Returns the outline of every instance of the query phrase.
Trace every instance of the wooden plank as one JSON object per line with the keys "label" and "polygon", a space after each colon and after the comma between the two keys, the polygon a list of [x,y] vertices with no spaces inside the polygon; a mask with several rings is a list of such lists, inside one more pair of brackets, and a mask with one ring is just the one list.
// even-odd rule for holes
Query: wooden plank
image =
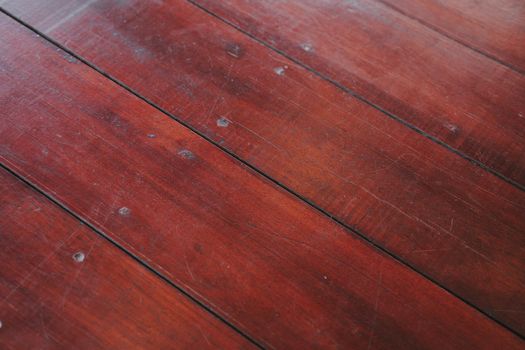
{"label": "wooden plank", "polygon": [[183,289],[269,348],[355,347],[390,348],[521,348],[524,342],[513,334],[422,277],[269,182],[212,145],[100,75],[2,15],[0,21],[1,39],[0,66],[4,75],[0,100],[5,110],[0,126],[0,160],[145,261]]}
{"label": "wooden plank", "polygon": [[0,256],[3,265],[0,271],[0,349],[128,349],[207,348],[211,349],[248,348],[254,347],[238,334],[186,297],[61,209],[0,168]]}
{"label": "wooden plank", "polygon": [[525,2],[517,0],[478,1],[474,0],[452,1],[448,0],[444,1],[426,0],[421,1],[399,0],[379,0],[396,10],[419,21],[441,33],[450,37],[503,63],[524,74],[525,70]]}
{"label": "wooden plank", "polygon": [[[57,0],[53,2],[8,3],[8,8],[24,14],[23,18],[81,54],[214,140],[322,208],[339,220],[355,228],[454,292],[520,332],[525,331],[525,261],[525,242],[524,193],[354,99],[269,50],[254,43],[241,34],[182,1],[160,3],[130,2],[97,2],[81,6]],[[124,139],[119,147],[128,147]],[[207,171],[198,178],[207,178]],[[56,25],[60,18],[67,19]]]}
{"label": "wooden plank", "polygon": [[[223,1],[195,0],[199,4],[256,37],[302,62],[343,87],[347,88],[395,116],[501,174],[525,189],[525,76],[478,53],[393,10],[380,2],[363,0],[348,1],[344,0],[319,1],[315,0],[297,0],[282,2],[231,0]],[[522,42],[515,40],[516,50],[525,52]]]}

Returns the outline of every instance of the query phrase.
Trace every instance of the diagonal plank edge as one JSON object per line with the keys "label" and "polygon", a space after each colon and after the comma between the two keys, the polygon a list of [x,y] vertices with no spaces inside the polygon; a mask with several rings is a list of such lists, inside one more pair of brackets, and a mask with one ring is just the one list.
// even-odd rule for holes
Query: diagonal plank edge
{"label": "diagonal plank edge", "polygon": [[[211,106],[215,114],[203,119],[208,111],[199,109],[200,105],[190,104],[181,109],[182,118],[211,138],[218,141],[264,171],[353,227],[361,231],[416,268],[491,315],[507,324],[524,324],[520,321],[522,307],[515,302],[516,295],[523,295],[523,275],[520,271],[523,263],[523,238],[519,233],[523,226],[521,215],[523,195],[476,168],[469,168],[464,162],[412,135],[396,125],[387,123],[376,113],[362,106],[290,65],[286,70],[283,86],[273,86],[272,94],[293,99],[286,104],[267,95],[258,97],[259,101],[269,99],[263,107],[271,111],[287,111],[287,116],[311,110],[338,127],[327,129],[327,123],[319,123],[314,113],[301,115],[308,120],[293,119],[296,127],[303,132],[293,134],[295,145],[286,142],[291,130],[279,137],[260,125],[282,122],[267,113],[251,109],[245,104],[238,105],[262,119],[256,126],[243,124],[245,116],[221,117],[224,101],[234,103],[236,90],[223,96]],[[203,21],[222,36],[232,36],[231,41],[223,41],[224,46],[214,47],[212,34],[207,46],[210,50],[226,52],[224,57],[231,60],[244,59],[248,68],[250,63],[272,70],[284,66],[281,58],[255,46],[247,46],[239,37],[195,12],[183,7],[197,26]],[[264,83],[275,81],[264,71],[245,70],[229,71],[229,77],[237,89],[242,88],[239,77],[249,75],[260,85],[248,86],[264,95]],[[348,149],[346,144],[324,142],[320,150],[309,147],[312,131],[336,136],[336,142],[341,142],[341,132],[349,133],[359,142]],[[216,91],[212,85],[203,90],[193,90],[184,85],[169,87],[177,92],[164,89],[160,105],[169,106],[170,96],[181,98],[190,93],[209,100],[204,91]],[[359,156],[343,167],[337,163],[340,159],[328,159],[324,154],[333,154],[341,147],[350,154]],[[211,81],[226,90],[234,88],[218,76]],[[181,69],[179,80],[187,83],[197,79]],[[351,118],[355,132],[343,123],[343,118]],[[217,55],[216,65],[232,63]],[[148,81],[133,87],[149,86],[155,92],[156,86]],[[430,210],[425,206],[414,206],[421,200],[428,202]],[[347,174],[353,167],[360,169],[361,173]],[[297,95],[304,107],[296,110]],[[303,149],[307,149],[312,158],[304,157]],[[364,122],[348,113],[366,117]],[[249,148],[243,147],[243,139],[249,140]],[[223,117],[226,121],[226,128],[218,123]],[[263,55],[270,63],[255,59]],[[155,11],[144,18],[155,18]],[[428,165],[436,160],[440,167]],[[387,190],[393,183],[397,191]],[[142,66],[152,69],[147,60]],[[359,159],[364,151],[368,158]],[[384,135],[384,141],[373,140]],[[111,11],[102,6],[109,17]],[[144,48],[137,52],[144,57]],[[157,84],[163,77],[156,75]],[[378,221],[373,218],[378,215],[383,219]],[[300,167],[296,160],[305,161]],[[136,58],[131,53],[127,60]],[[134,11],[143,10],[139,5]],[[274,154],[280,147],[281,154]],[[159,101],[155,93],[152,99]],[[322,102],[329,98],[331,103]]]}
{"label": "diagonal plank edge", "polygon": [[497,2],[477,2],[473,0],[459,1],[416,1],[398,0],[394,2],[390,0],[378,0],[404,15],[416,20],[446,36],[511,68],[525,75],[525,51],[520,43],[525,42],[525,6],[523,2],[518,0],[501,0]]}
{"label": "diagonal plank edge", "polygon": [[303,346],[416,347],[437,348],[492,347],[519,348],[523,344],[520,339],[428,281],[354,236],[259,176],[216,148],[95,72],[3,16],[0,23],[2,29],[0,66],[5,76],[0,99],[5,108],[4,122],[0,126],[0,157],[7,166],[27,178],[134,254],[139,255],[175,283],[269,347]]}
{"label": "diagonal plank edge", "polygon": [[255,348],[228,327],[155,276],[41,195],[37,193],[4,169],[0,167],[0,232],[2,268],[0,272],[0,319],[1,323],[0,344],[1,349],[24,349],[65,348],[87,349],[118,348],[171,348],[175,343],[181,348],[215,349],[220,348],[250,349]]}
{"label": "diagonal plank edge", "polygon": [[[185,0],[200,9],[249,37],[258,43],[274,51],[294,63],[345,92],[348,93],[362,102],[374,108],[398,122],[429,139],[453,153],[465,159],[495,176],[511,184],[520,190],[525,191],[525,185],[509,177],[485,164],[476,157],[474,157],[454,147],[422,129],[417,126],[394,114],[388,110],[358,94],[357,92],[321,72],[316,70],[295,57],[265,41],[256,36],[232,21],[213,12],[203,5],[193,0]],[[446,128],[458,130],[453,124],[444,124]],[[478,52],[490,58],[491,56],[482,52],[472,48],[473,51]],[[391,6],[388,3],[377,0],[385,4],[385,6]],[[501,64],[506,64],[494,58],[493,59]],[[511,69],[518,71],[511,66],[507,65]],[[523,113],[517,114],[521,118]]]}
{"label": "diagonal plank edge", "polygon": [[[11,164],[12,169],[4,164],[0,163],[0,170],[10,175],[20,182],[52,203],[78,221],[82,225],[84,225],[91,230],[91,232],[97,234],[115,246],[120,250],[125,253],[144,268],[174,288],[187,298],[195,303],[194,307],[199,306],[220,321],[225,325],[246,339],[253,346],[262,349],[263,347],[247,334],[226,320],[209,307],[177,285],[165,275],[165,271],[160,271],[156,270],[148,263],[149,259],[138,254],[128,250],[110,236],[101,231],[55,198],[43,189],[38,187],[28,179],[23,177],[16,172],[16,165]],[[209,340],[204,337],[207,344],[209,344]],[[202,332],[202,327],[198,329]],[[226,330],[226,335],[230,332]],[[245,341],[240,342],[244,344]],[[250,346],[249,344],[244,346]]]}
{"label": "diagonal plank edge", "polygon": [[[347,92],[355,95],[407,126],[475,163],[521,189],[525,190],[525,166],[523,134],[525,115],[525,79],[524,75],[486,57],[394,10],[384,1],[331,1],[319,3],[314,0],[277,3],[260,1],[231,0],[225,1],[187,0],[193,4],[272,49],[283,54]],[[514,21],[516,33],[521,28]],[[518,39],[514,46],[520,48]]]}

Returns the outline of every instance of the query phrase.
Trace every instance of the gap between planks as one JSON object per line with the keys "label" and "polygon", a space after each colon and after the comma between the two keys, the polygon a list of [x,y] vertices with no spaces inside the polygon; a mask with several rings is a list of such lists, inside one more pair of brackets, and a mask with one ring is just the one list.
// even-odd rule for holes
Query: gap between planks
{"label": "gap between planks", "polygon": [[42,195],[48,200],[84,225],[86,226],[96,234],[110,243],[143,267],[169,285],[181,293],[191,301],[229,327],[259,349],[265,349],[263,346],[248,334],[224,318],[210,307],[194,297],[185,290],[173,282],[161,272],[158,271],[137,255],[128,250],[121,244],[94,226],[89,222],[48,193],[43,190],[38,186],[34,184],[29,180],[19,174],[8,166],[1,162],[0,163],[0,167],[33,190]]}
{"label": "gap between planks", "polygon": [[[517,188],[525,193],[525,186],[490,167],[442,141],[438,138],[428,133],[416,126],[408,122],[383,108],[377,104],[370,101],[356,92],[333,79],[319,72],[301,61],[248,32],[230,21],[218,15],[192,0],[185,0],[189,3],[215,18],[226,24],[257,42],[305,69],[323,80],[328,82],[339,89],[347,93],[389,117],[446,149],[486,171]],[[496,60],[494,61],[501,64],[502,63]],[[460,41],[458,43],[464,46]],[[456,40],[450,39],[456,42]]]}
{"label": "gap between planks", "polygon": [[444,31],[433,25],[423,20],[411,15],[407,13],[401,9],[383,0],[375,0],[377,1],[385,6],[409,19],[415,21],[429,29],[461,45],[466,48],[471,50],[481,55],[522,75],[525,75],[525,71],[513,65],[503,61],[492,55],[482,50],[476,48],[472,46],[460,39],[454,37]]}
{"label": "gap between planks", "polygon": [[[70,55],[154,108],[213,145],[256,173],[330,219],[343,227],[361,239],[400,263],[445,291],[497,324],[525,341],[525,336],[519,333],[480,308],[454,292],[431,277],[369,238],[358,229],[345,223],[338,218],[270,176],[202,133],[173,114],[164,109],[92,63],[62,45],[1,7],[0,11],[52,44]],[[230,323],[204,304],[194,298],[182,289],[173,283],[165,276],[135,255],[97,229],[80,216],[38,187],[22,177],[0,162],[1,166],[62,208],[121,249],[158,276],[190,298],[199,305],[227,324],[251,342],[260,348],[264,348],[248,335]],[[296,63],[323,79],[328,81],[348,93],[354,93],[350,90],[315,71],[269,45],[238,28],[234,25],[189,0],[187,1],[212,16],[233,27],[254,40]],[[488,171],[493,172],[493,170],[474,160],[404,121],[396,116],[392,115],[362,98],[356,95],[357,98],[379,110],[396,120],[418,132]],[[515,184],[519,188],[525,191],[525,187]],[[500,177],[506,179],[503,175],[494,174]],[[510,179],[505,180],[514,183]]]}

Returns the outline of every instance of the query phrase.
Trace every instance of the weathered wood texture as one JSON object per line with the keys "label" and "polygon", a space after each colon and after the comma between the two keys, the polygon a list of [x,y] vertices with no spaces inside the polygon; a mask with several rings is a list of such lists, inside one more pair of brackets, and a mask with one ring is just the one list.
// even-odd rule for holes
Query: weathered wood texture
{"label": "weathered wood texture", "polygon": [[508,65],[525,74],[525,2],[521,0],[506,0],[488,1],[466,0],[459,1],[449,0],[444,1],[428,0],[419,1],[407,0],[379,0],[400,12],[466,45]]}
{"label": "weathered wood texture", "polygon": [[0,259],[2,266],[0,270],[0,349],[153,349],[250,348],[254,347],[238,334],[132,259],[44,197],[31,189],[0,167]]}
{"label": "weathered wood texture", "polygon": [[[198,0],[196,2],[255,36],[302,62],[382,108],[520,184],[525,187],[525,76],[502,65],[440,34],[376,1],[360,0],[351,1],[343,0],[320,1],[316,0],[268,1],[228,0],[224,1]],[[524,52],[523,41],[512,38],[517,51]],[[524,12],[519,12],[514,16],[519,17],[522,25],[525,21]],[[513,31],[521,31],[518,26]]]}
{"label": "weathered wood texture", "polygon": [[[243,166],[239,162],[153,108],[6,17],[0,18],[0,66],[4,76],[0,98],[4,109],[0,132],[0,161],[47,192],[137,256],[267,347],[294,348],[487,348],[519,349],[524,344],[519,338],[408,268],[376,250],[365,242]],[[506,294],[507,288],[500,284],[494,286]],[[95,260],[91,254],[86,261]]]}
{"label": "weathered wood texture", "polygon": [[[250,163],[361,232],[453,291],[518,331],[525,331],[525,252],[524,193],[371,108],[189,4],[182,1],[151,2],[133,1],[124,2],[100,1],[83,4],[56,0],[39,2],[6,2],[7,8],[163,107]],[[440,45],[454,45],[440,39]]]}

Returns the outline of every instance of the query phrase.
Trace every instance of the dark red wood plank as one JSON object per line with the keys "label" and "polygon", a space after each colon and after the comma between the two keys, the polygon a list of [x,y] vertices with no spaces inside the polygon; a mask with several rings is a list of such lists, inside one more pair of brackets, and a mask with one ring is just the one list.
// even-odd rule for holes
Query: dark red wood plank
{"label": "dark red wood plank", "polygon": [[525,70],[525,2],[521,0],[508,0],[488,1],[466,0],[458,1],[448,0],[444,1],[428,0],[415,1],[411,0],[380,0],[398,11],[419,21],[433,29],[448,36],[505,64],[509,65],[523,74]]}
{"label": "dark red wood plank", "polygon": [[[525,188],[525,76],[478,53],[393,10],[380,2],[364,0],[333,0],[320,2],[316,0],[297,0],[281,2],[234,0],[219,1],[209,0],[195,0],[200,4],[246,31],[316,70],[320,73],[423,131],[512,180]],[[525,52],[523,45],[516,43],[520,52]]]}
{"label": "dark red wood plank", "polygon": [[389,257],[243,166],[237,161],[99,74],[38,38],[3,15],[0,20],[0,66],[4,75],[0,97],[4,110],[3,121],[0,125],[0,161],[48,193],[214,310],[269,348],[408,348],[521,348],[524,344],[519,338],[408,268]]}
{"label": "dark red wood plank", "polygon": [[175,348],[183,349],[255,348],[238,334],[132,259],[61,209],[0,168],[0,258],[2,265],[0,272],[0,349],[160,349]]}
{"label": "dark red wood plank", "polygon": [[56,38],[165,108],[178,115],[194,127],[346,223],[358,229],[375,241],[464,298],[522,333],[525,323],[524,256],[525,194],[344,93],[181,0],[161,3],[103,1],[82,5],[55,0],[49,3],[16,3],[23,18],[41,29],[46,29]]}

